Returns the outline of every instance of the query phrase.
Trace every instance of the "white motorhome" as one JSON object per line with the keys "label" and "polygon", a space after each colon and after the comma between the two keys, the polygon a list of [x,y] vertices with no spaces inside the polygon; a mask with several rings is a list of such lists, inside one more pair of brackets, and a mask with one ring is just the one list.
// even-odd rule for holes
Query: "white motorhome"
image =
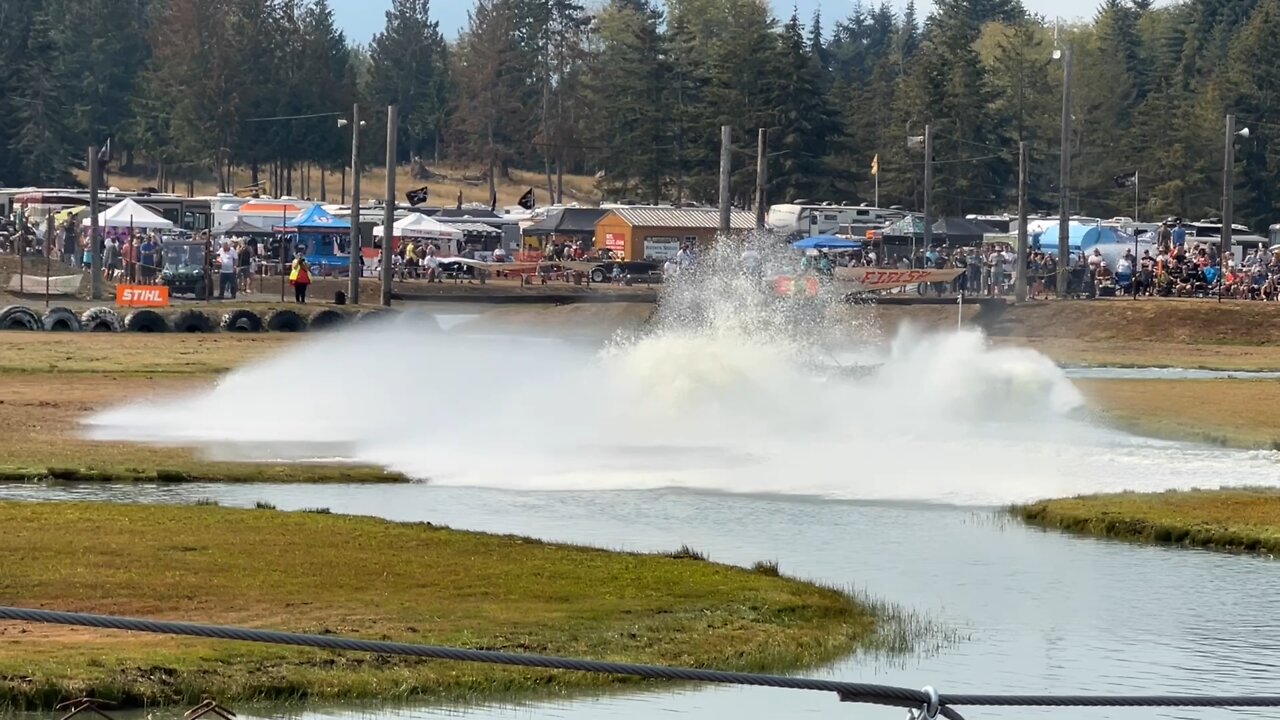
{"label": "white motorhome", "polygon": [[810,204],[800,201],[771,206],[766,217],[767,226],[779,234],[809,236],[836,234],[847,228],[874,228],[905,218],[906,211],[873,207],[866,205],[857,206],[826,204]]}

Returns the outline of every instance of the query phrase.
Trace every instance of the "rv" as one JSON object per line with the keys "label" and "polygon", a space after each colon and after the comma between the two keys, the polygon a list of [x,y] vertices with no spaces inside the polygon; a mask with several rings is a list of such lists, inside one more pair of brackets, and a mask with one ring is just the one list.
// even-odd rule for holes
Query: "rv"
{"label": "rv", "polygon": [[872,207],[865,205],[857,206],[825,204],[809,204],[802,201],[771,206],[766,217],[766,225],[775,232],[788,236],[810,236],[836,234],[843,232],[861,235],[867,230],[877,228],[901,219],[906,215],[905,211]]}

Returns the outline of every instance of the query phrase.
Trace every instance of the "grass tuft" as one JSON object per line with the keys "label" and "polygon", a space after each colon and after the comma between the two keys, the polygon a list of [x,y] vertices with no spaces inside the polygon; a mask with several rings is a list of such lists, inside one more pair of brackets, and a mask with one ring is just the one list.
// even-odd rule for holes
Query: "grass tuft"
{"label": "grass tuft", "polygon": [[667,557],[674,559],[704,561],[708,561],[707,556],[685,544],[683,544],[675,551],[667,554]]}
{"label": "grass tuft", "polygon": [[773,577],[779,577],[780,573],[777,561],[757,561],[750,567],[751,571],[760,574]]}
{"label": "grass tuft", "polygon": [[219,507],[219,502],[215,499],[208,497],[200,497],[195,500],[193,504],[196,506],[215,507]]}
{"label": "grass tuft", "polygon": [[277,507],[272,503],[260,500],[255,502],[254,508],[260,510],[277,510]]}
{"label": "grass tuft", "polygon": [[299,511],[305,513],[328,515],[332,513],[331,509],[327,507],[316,507],[314,508],[304,508]]}

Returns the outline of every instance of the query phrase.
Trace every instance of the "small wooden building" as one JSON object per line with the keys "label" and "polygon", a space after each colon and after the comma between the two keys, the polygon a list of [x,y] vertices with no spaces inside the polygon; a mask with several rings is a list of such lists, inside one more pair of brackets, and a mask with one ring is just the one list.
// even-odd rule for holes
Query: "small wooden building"
{"label": "small wooden building", "polygon": [[[621,253],[626,260],[664,260],[675,255],[682,243],[709,245],[717,235],[720,217],[717,208],[626,207],[614,209],[600,219],[595,225],[595,245],[597,249],[607,249],[616,254]],[[749,231],[756,227],[754,214],[742,211],[732,211],[730,224],[733,231]]]}

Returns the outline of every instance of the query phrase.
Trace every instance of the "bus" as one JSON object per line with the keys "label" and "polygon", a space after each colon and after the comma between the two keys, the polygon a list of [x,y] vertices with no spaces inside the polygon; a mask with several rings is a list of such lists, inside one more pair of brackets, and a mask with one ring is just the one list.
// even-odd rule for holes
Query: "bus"
{"label": "bus", "polygon": [[[209,198],[191,198],[170,194],[122,191],[115,187],[98,193],[99,212],[126,198],[130,198],[174,223],[175,227],[194,233],[212,229],[212,204]],[[89,202],[89,191],[81,189],[49,188],[25,188],[20,190],[0,192],[0,207],[6,215],[11,215],[19,206],[23,209],[27,223],[34,227],[41,227],[49,216],[70,208],[87,206]]]}

